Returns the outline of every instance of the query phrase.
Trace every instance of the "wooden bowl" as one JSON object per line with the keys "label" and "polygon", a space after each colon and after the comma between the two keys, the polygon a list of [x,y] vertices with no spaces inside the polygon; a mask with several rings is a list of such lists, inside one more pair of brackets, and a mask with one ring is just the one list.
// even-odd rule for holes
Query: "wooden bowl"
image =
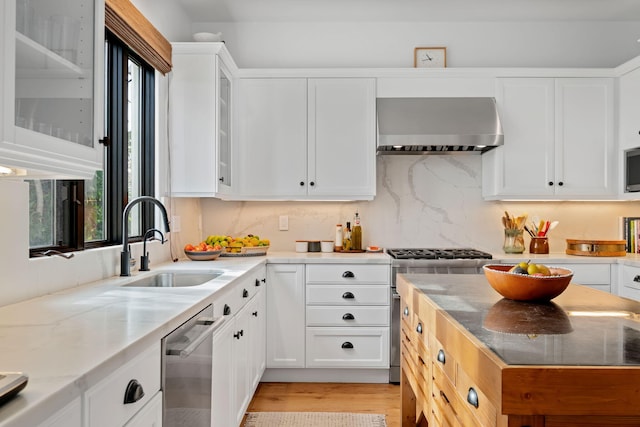
{"label": "wooden bowl", "polygon": [[214,260],[219,257],[223,250],[207,251],[185,251],[184,252],[189,259],[196,261],[205,261]]}
{"label": "wooden bowl", "polygon": [[571,281],[573,274],[572,270],[561,268],[555,268],[552,270],[558,275],[550,276],[533,276],[507,272],[514,266],[503,264],[490,264],[483,267],[484,273],[492,288],[505,298],[520,301],[548,301],[560,295],[567,287]]}

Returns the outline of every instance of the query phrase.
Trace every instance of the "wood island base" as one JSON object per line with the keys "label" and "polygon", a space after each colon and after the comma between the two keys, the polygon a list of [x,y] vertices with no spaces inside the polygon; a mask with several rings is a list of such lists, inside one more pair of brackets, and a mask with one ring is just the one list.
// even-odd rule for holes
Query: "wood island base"
{"label": "wood island base", "polygon": [[[437,427],[444,426],[467,427],[571,427],[640,426],[640,366],[623,361],[620,365],[605,366],[540,364],[522,365],[508,364],[469,330],[459,323],[453,315],[430,298],[428,286],[423,286],[429,279],[420,275],[398,275],[397,287],[401,297],[401,426],[406,427]],[[597,292],[581,286],[571,284],[575,301],[582,291],[587,294],[585,298],[601,298],[603,310],[622,310],[616,303],[627,304],[623,309],[633,313],[639,312],[640,305],[631,307],[634,302]],[[478,275],[476,280],[483,281],[485,276]],[[461,295],[468,291],[461,285]],[[489,286],[478,282],[477,286]],[[504,339],[510,340],[508,333]]]}

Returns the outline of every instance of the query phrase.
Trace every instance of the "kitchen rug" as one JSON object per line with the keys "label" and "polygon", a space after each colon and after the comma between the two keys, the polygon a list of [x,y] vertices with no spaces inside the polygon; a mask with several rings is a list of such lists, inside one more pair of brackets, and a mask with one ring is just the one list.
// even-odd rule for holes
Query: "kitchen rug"
{"label": "kitchen rug", "polygon": [[385,415],[377,414],[347,413],[315,412],[249,412],[247,415],[244,427],[386,427]]}

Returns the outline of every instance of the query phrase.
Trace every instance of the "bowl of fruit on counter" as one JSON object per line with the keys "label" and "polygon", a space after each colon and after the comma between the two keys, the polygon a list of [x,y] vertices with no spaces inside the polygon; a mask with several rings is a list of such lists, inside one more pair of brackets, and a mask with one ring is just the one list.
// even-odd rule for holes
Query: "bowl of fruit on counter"
{"label": "bowl of fruit on counter", "polygon": [[218,258],[223,252],[223,248],[219,245],[211,245],[206,243],[206,241],[203,241],[196,245],[189,244],[185,245],[184,250],[186,256],[190,259],[194,261],[205,261],[214,260]]}
{"label": "bowl of fruit on counter", "polygon": [[568,286],[573,276],[573,272],[569,269],[549,267],[542,264],[535,264],[528,261],[524,261],[515,265],[499,264],[490,264],[483,267],[485,276],[492,288],[505,298],[520,301],[548,301],[560,295]]}
{"label": "bowl of fruit on counter", "polygon": [[255,256],[266,255],[270,242],[268,239],[264,239],[252,234],[249,234],[241,237],[235,237],[223,235],[210,235],[205,240],[207,244],[218,245],[224,249],[221,256],[225,257],[244,256]]}

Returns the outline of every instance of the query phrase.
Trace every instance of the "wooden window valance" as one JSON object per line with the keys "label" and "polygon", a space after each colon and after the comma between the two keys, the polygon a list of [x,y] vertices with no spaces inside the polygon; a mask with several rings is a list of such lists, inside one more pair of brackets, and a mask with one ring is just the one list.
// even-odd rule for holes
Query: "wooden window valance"
{"label": "wooden window valance", "polygon": [[129,0],[105,0],[105,25],[111,31],[134,51],[157,70],[164,74],[170,71],[172,66],[171,59],[171,45],[165,38]]}

